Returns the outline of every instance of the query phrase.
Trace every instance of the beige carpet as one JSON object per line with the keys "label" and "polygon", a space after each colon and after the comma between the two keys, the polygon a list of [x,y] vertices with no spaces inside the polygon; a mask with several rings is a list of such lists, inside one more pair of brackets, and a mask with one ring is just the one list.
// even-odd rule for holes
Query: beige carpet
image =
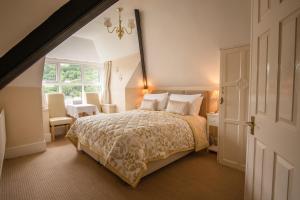
{"label": "beige carpet", "polygon": [[193,153],[150,175],[142,180],[136,189],[133,189],[116,176],[85,154],[76,151],[75,147],[63,138],[48,146],[47,152],[5,161],[2,177],[0,183],[1,192],[0,197],[1,200],[16,200],[20,199],[29,200],[45,200],[49,199],[66,200],[91,200],[102,199],[107,200],[132,199],[186,199],[209,200],[243,200],[243,193],[244,173],[218,165],[216,161],[216,155],[212,153]]}

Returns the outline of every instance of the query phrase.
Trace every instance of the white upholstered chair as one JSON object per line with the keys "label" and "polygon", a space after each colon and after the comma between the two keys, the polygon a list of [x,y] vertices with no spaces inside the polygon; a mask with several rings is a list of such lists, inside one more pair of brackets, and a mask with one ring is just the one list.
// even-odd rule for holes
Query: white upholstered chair
{"label": "white upholstered chair", "polygon": [[85,93],[86,97],[86,100],[87,104],[92,104],[97,106],[99,112],[103,111],[102,110],[100,101],[99,94],[95,92],[87,92],[89,93]]}
{"label": "white upholstered chair", "polygon": [[90,93],[86,93],[86,101],[88,104],[92,104],[97,106],[99,112],[108,113],[112,113],[116,112],[116,105],[112,104],[101,104],[99,94],[95,92],[88,92]]}
{"label": "white upholstered chair", "polygon": [[66,113],[64,98],[64,94],[62,93],[51,93],[53,94],[48,94],[48,102],[49,118],[49,122],[51,129],[51,137],[53,142],[55,139],[55,127],[60,126],[65,126],[66,130],[68,130],[73,120],[72,118],[67,116]]}

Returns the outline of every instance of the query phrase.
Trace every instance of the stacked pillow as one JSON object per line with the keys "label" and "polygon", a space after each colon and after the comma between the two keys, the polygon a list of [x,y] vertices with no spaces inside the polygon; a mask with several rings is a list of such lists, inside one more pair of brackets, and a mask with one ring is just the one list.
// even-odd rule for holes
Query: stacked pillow
{"label": "stacked pillow", "polygon": [[150,100],[144,99],[141,104],[140,109],[145,110],[156,111],[157,109],[157,104],[158,104],[157,100]]}
{"label": "stacked pillow", "polygon": [[203,100],[203,98],[202,94],[189,95],[175,94],[171,94],[170,97],[170,101],[184,102],[188,104],[187,109],[187,114],[190,115],[199,115],[200,108]]}
{"label": "stacked pillow", "polygon": [[177,94],[171,94],[168,102],[168,93],[163,93],[159,94],[147,94],[145,95],[141,105],[140,109],[147,110],[151,110],[155,111],[158,110],[160,111],[165,110],[168,112],[174,113],[182,115],[199,115],[200,108],[203,100],[203,98],[202,94],[189,95]]}
{"label": "stacked pillow", "polygon": [[168,93],[162,93],[158,94],[145,94],[144,96],[144,100],[156,100],[157,102],[157,110],[161,111],[164,110],[165,110],[168,100]]}
{"label": "stacked pillow", "polygon": [[169,112],[178,114],[183,115],[187,115],[188,111],[188,103],[186,102],[177,101],[173,100],[169,100],[166,111]]}

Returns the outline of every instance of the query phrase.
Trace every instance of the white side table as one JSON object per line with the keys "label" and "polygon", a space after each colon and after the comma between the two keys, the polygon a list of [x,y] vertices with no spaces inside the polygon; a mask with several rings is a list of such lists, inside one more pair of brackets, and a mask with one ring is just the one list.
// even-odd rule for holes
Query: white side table
{"label": "white side table", "polygon": [[[219,113],[207,113],[207,137],[209,141],[210,135],[210,126],[212,126],[217,127],[218,131],[217,132],[218,135],[219,127]],[[208,150],[215,152],[218,152],[218,142],[217,140],[215,144],[210,144],[210,147],[209,145]],[[218,139],[218,136],[217,137]]]}
{"label": "white side table", "polygon": [[76,119],[77,118],[90,115],[95,115],[99,113],[99,112],[96,105],[90,104],[71,104],[66,106],[67,114],[72,117]]}

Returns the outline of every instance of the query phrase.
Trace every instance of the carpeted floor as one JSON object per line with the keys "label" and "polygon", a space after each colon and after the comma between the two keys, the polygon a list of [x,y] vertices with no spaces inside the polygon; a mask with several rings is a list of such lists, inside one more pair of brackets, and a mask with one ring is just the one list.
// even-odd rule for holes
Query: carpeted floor
{"label": "carpeted floor", "polygon": [[133,189],[112,173],[99,164],[87,155],[81,152],[77,152],[74,146],[65,139],[61,138],[54,143],[50,144],[46,152],[38,154],[5,161],[0,186],[1,191],[0,200],[49,200],[94,200],[99,199],[103,200],[136,199],[186,199],[209,200],[243,200],[244,173],[216,164],[216,154],[204,152],[191,154],[142,179],[137,188]]}

